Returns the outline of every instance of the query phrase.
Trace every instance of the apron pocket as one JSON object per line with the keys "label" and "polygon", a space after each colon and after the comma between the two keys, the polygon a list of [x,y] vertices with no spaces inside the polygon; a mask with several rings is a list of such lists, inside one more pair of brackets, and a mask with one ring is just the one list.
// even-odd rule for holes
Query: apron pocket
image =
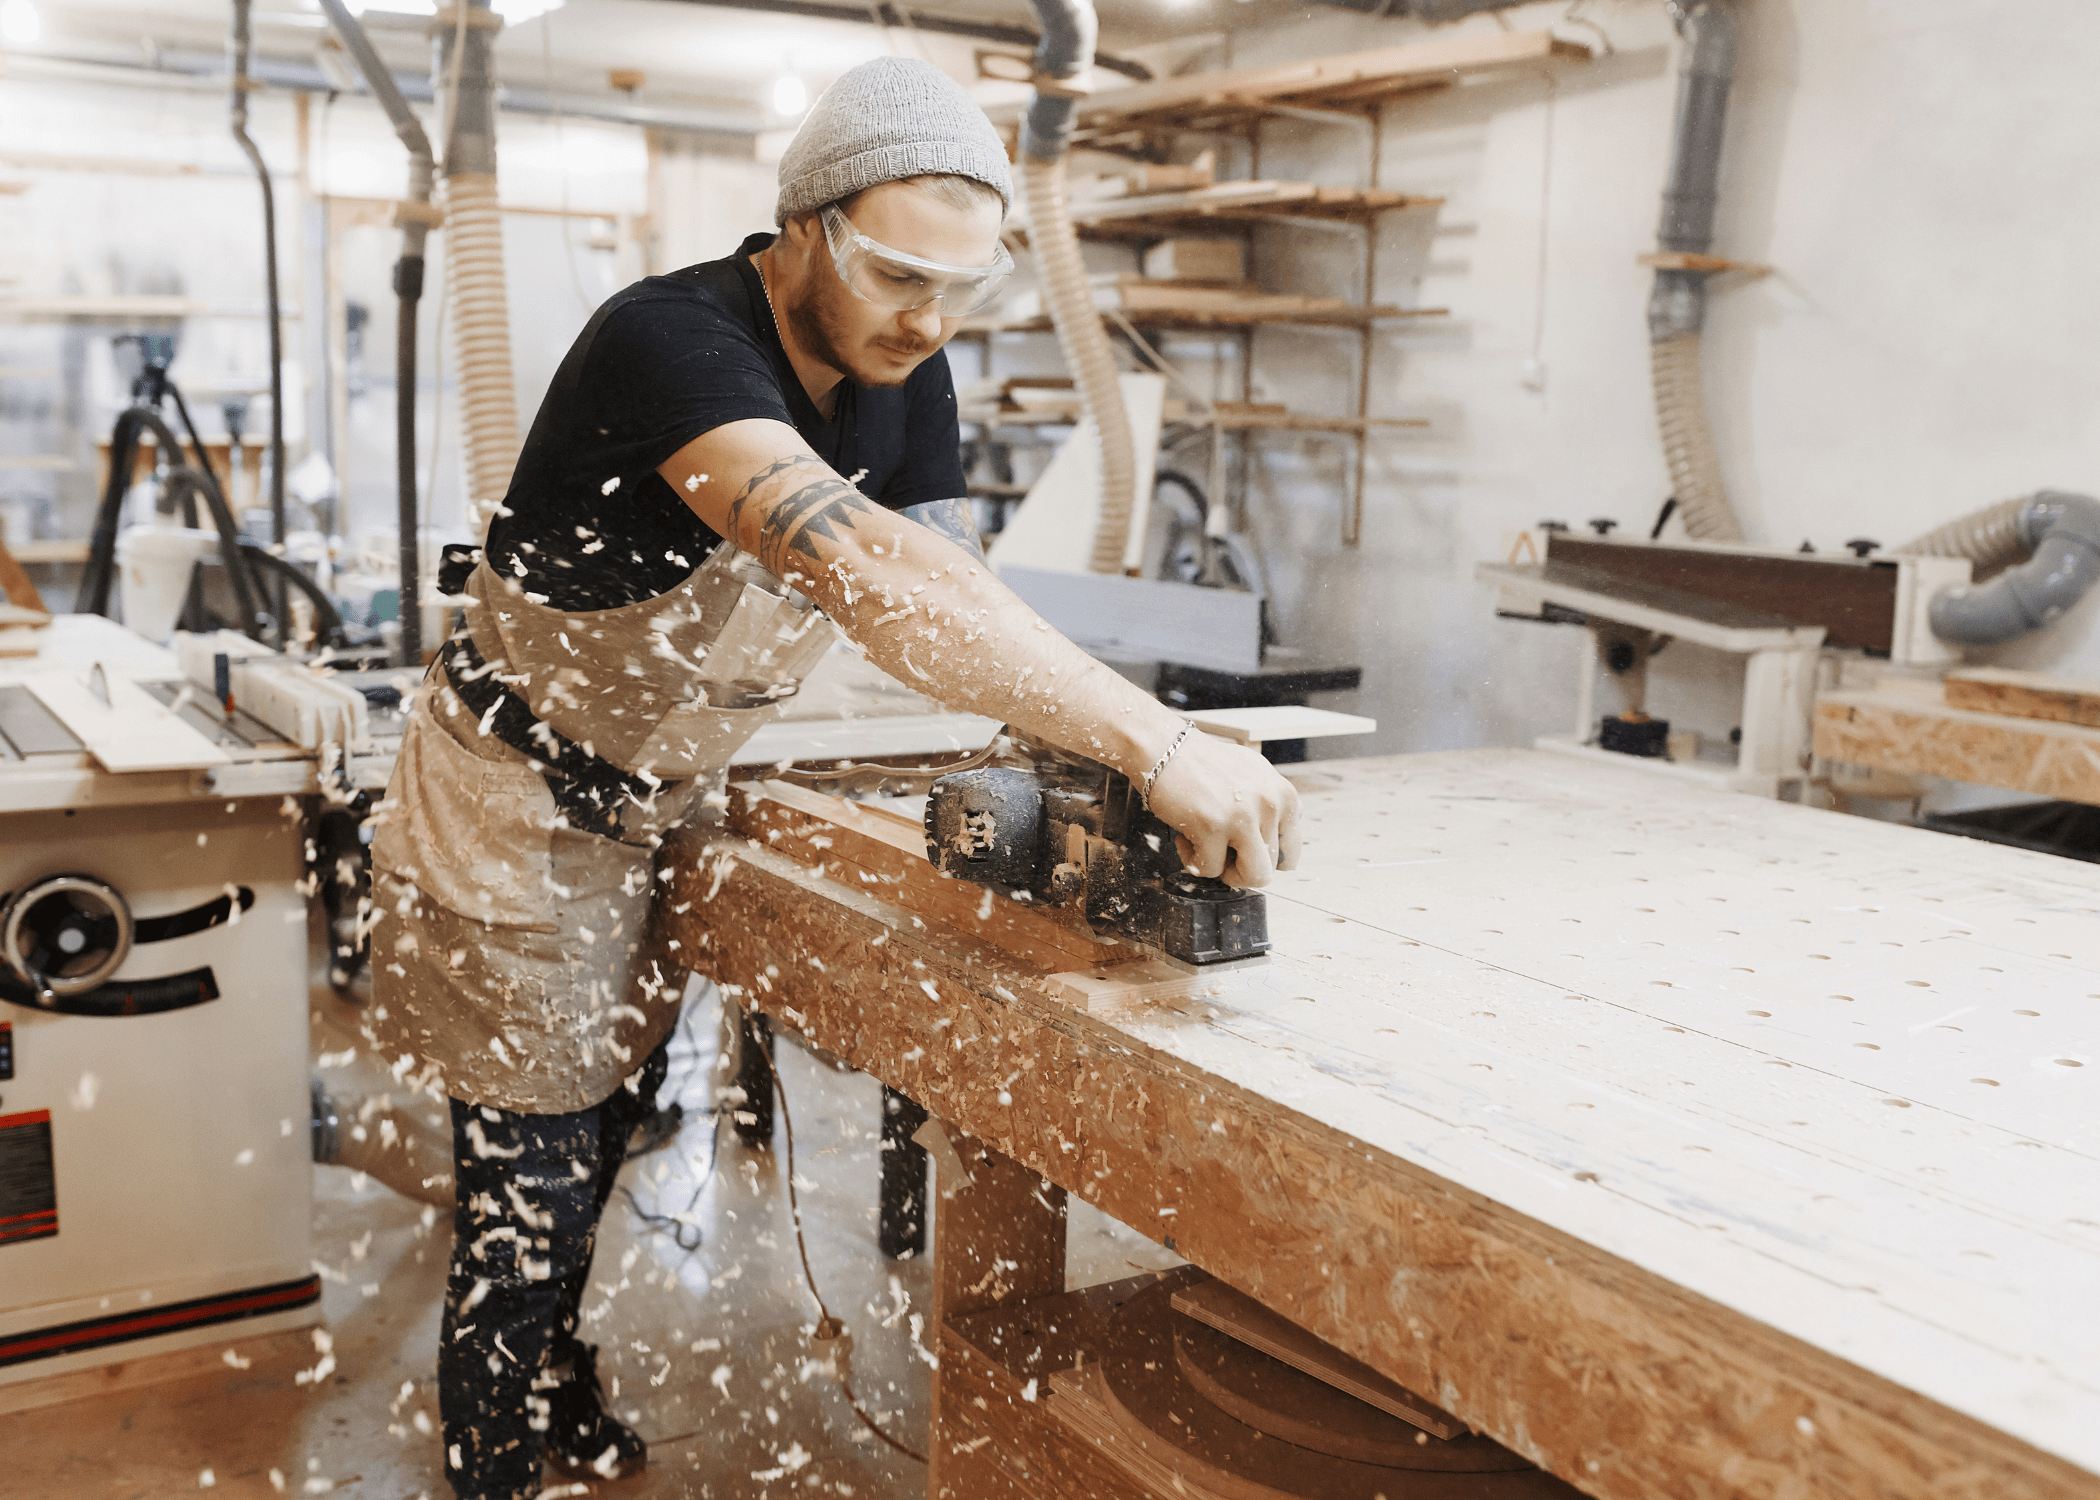
{"label": "apron pocket", "polygon": [[490,925],[553,932],[556,926],[550,876],[550,833],[556,805],[541,776],[524,764],[487,761],[473,755],[430,716],[428,694],[409,717],[373,851],[374,866],[415,884],[432,900],[456,914]]}

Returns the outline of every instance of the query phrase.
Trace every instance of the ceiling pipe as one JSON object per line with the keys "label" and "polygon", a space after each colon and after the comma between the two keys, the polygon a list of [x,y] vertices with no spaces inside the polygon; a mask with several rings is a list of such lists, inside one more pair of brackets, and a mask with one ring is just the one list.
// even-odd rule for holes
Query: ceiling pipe
{"label": "ceiling pipe", "polygon": [[[908,28],[930,33],[964,37],[1026,47],[1039,54],[1046,38],[1023,27],[1004,23],[953,18],[912,11],[884,0],[863,6],[825,4],[810,0],[678,0],[678,3],[794,16],[855,24]],[[1154,77],[1150,69],[1133,60],[1095,50],[1090,39],[1088,46],[1092,64],[1142,83]],[[1496,0],[1501,4],[1519,3],[1519,0]]]}

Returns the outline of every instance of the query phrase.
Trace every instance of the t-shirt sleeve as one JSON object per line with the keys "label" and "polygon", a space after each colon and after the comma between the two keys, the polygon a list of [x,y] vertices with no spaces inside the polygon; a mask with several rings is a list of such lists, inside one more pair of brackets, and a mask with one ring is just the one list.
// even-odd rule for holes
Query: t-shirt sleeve
{"label": "t-shirt sleeve", "polygon": [[614,311],[597,333],[581,374],[588,387],[585,401],[608,445],[637,467],[654,469],[696,438],[728,422],[764,417],[793,425],[772,362],[752,332],[710,301],[666,298],[631,302]]}
{"label": "t-shirt sleeve", "polygon": [[966,496],[967,488],[961,461],[955,388],[946,353],[943,349],[927,359],[908,381],[904,462],[876,498],[884,507],[897,511],[917,504]]}

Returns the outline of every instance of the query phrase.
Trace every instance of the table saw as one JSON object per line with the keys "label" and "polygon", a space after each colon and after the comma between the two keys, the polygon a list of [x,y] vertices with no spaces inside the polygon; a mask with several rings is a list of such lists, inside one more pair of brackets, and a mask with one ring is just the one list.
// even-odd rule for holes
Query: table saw
{"label": "table saw", "polygon": [[1592,1496],[2096,1496],[2100,1485],[2100,1179],[2091,1166],[2100,1107],[2100,870],[2036,854],[1690,786],[1531,750],[1333,761],[1304,768],[1306,859],[1269,889],[1267,963],[1177,984],[999,894],[930,877],[904,820],[816,807],[684,834],[671,852],[680,954],[783,1027],[925,1105],[953,1142],[936,1212],[935,1390],[929,1495],[937,1498],[1302,1494],[1145,1450],[1147,1435],[1109,1422],[1089,1341],[1112,1309],[1063,1285],[1064,1196],[1074,1192],[1345,1357]]}

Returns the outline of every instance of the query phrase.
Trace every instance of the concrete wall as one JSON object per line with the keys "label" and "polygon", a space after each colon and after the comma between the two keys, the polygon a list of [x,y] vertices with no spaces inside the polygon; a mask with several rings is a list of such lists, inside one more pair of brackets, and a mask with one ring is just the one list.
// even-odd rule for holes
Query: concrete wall
{"label": "concrete wall", "polygon": [[[1724,469],[1747,534],[1755,541],[1834,548],[1856,535],[1896,544],[1968,509],[2041,486],[2100,489],[2100,288],[2079,264],[2100,223],[2089,176],[2100,113],[2082,62],[2100,45],[2100,10],[2069,0],[1990,9],[1952,0],[1744,0],[1745,50],[1729,124],[1716,252],[1778,267],[1776,276],[1717,292],[1706,342],[1706,377]],[[1361,550],[1337,544],[1349,466],[1345,444],[1267,437],[1251,496],[1290,639],[1364,662],[1361,708],[1384,726],[1365,752],[1515,743],[1568,726],[1574,708],[1575,632],[1498,621],[1470,570],[1538,519],[1610,516],[1644,530],[1669,492],[1650,405],[1643,309],[1650,278],[1634,262],[1652,243],[1674,93],[1675,35],[1654,0],[1594,0],[1578,10],[1611,38],[1612,55],[1545,76],[1485,81],[1395,103],[1384,117],[1382,186],[1444,194],[1440,230],[1425,248],[1397,216],[1383,232],[1379,297],[1451,309],[1451,317],[1380,336],[1372,411],[1431,418],[1431,430],[1374,438]],[[1354,355],[1346,340],[1264,333],[1256,356],[1256,388],[1307,409],[1346,410]],[[1319,13],[1289,26],[1231,38],[1232,61],[1245,66],[1394,43],[1417,33],[1411,25]],[[1367,163],[1360,132],[1284,121],[1263,130],[1261,175],[1359,184]],[[1343,290],[1347,256],[1333,233],[1264,231],[1259,275],[1278,289]],[[2004,662],[2100,677],[2100,598],[2045,635],[1995,653]],[[1681,679],[1715,669],[1687,652],[1657,659],[1653,695],[1712,733],[1730,729],[1726,693],[1692,692]],[[1507,13],[1518,29],[1559,24],[1570,7],[1553,2]],[[1527,389],[1523,364],[1538,353],[1544,389]]]}

